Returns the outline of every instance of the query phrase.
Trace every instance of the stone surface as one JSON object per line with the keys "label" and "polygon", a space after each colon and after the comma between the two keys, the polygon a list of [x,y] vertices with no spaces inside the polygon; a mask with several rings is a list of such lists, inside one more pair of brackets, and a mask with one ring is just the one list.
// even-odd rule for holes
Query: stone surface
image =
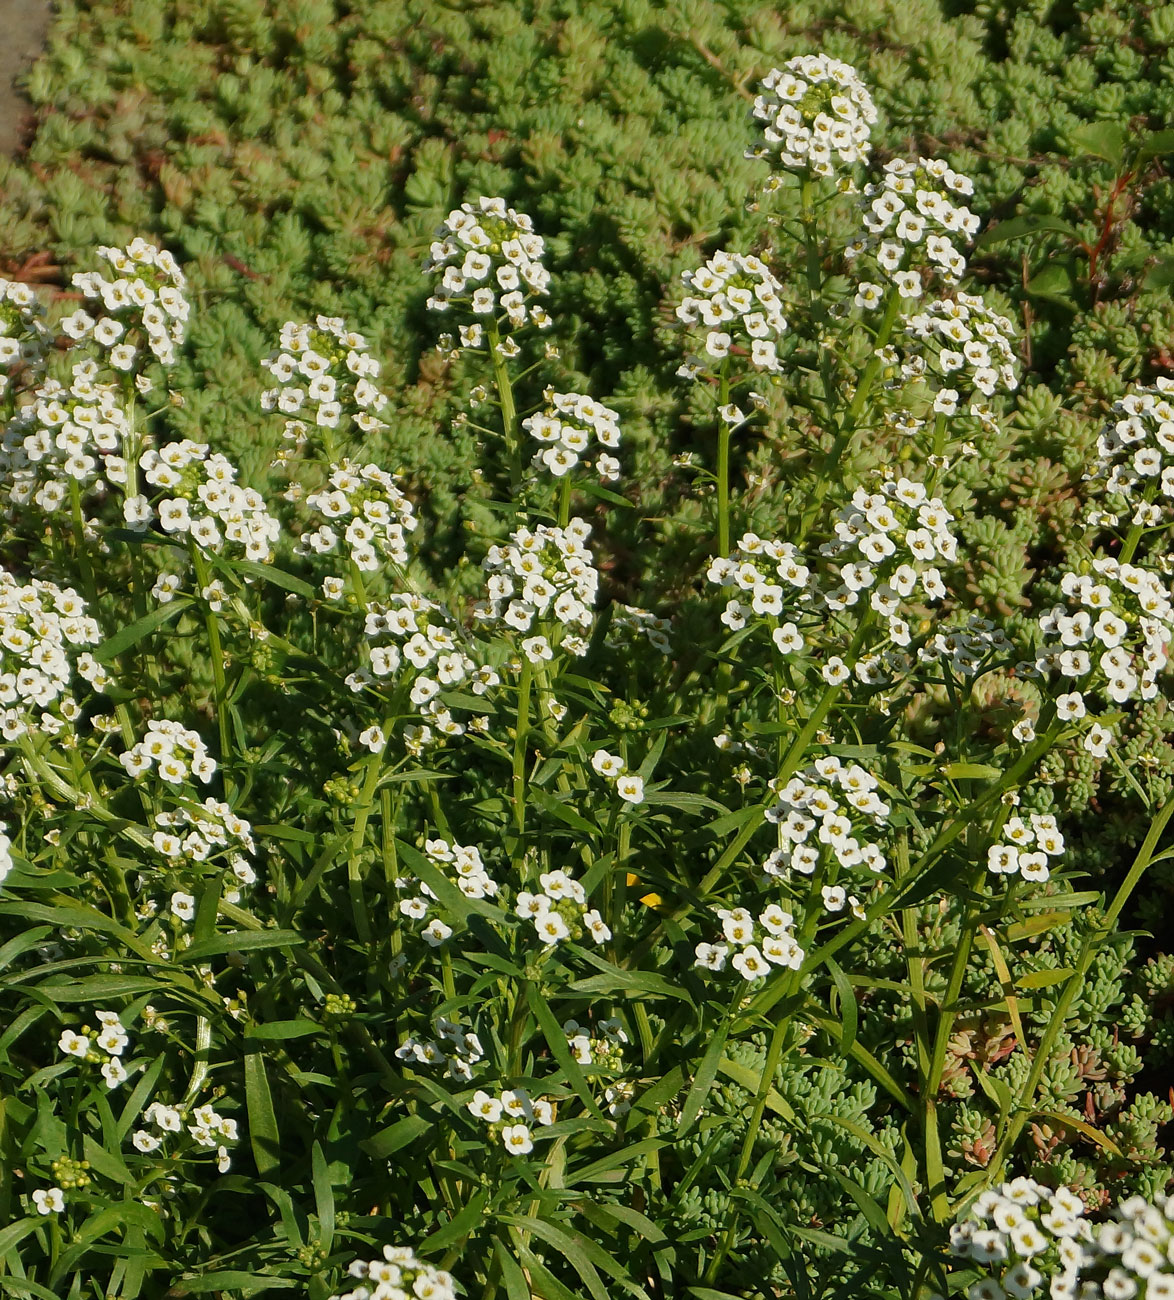
{"label": "stone surface", "polygon": [[14,84],[16,79],[41,50],[51,17],[52,0],[0,0],[0,152],[11,155],[22,142],[22,127],[30,111],[29,106]]}

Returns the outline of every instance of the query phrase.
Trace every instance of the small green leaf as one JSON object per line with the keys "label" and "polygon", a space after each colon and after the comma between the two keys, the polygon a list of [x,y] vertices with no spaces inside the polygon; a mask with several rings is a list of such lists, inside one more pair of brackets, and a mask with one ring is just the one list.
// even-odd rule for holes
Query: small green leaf
{"label": "small green leaf", "polygon": [[1117,167],[1121,166],[1124,156],[1125,134],[1124,128],[1117,122],[1099,121],[1085,124],[1073,130],[1070,137],[1077,154],[1081,153],[1102,159]]}
{"label": "small green leaf", "polygon": [[95,659],[104,664],[109,662],[176,617],[191,604],[190,600],[177,597],[125,627],[97,647],[93,654]]}
{"label": "small green leaf", "polygon": [[259,1175],[263,1178],[279,1170],[281,1142],[262,1051],[246,1039],[244,1064],[246,1105],[251,1148]]}

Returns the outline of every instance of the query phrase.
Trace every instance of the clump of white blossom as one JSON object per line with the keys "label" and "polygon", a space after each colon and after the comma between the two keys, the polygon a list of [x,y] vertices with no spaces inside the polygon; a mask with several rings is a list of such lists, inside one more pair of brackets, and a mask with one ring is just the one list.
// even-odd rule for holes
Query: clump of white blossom
{"label": "clump of white blossom", "polygon": [[45,310],[28,284],[0,277],[0,400],[9,393],[12,373],[21,365],[33,371],[39,369],[52,341],[44,320]]}
{"label": "clump of white blossom", "polygon": [[1174,396],[1174,380],[1159,376],[1153,388],[1136,388],[1114,404],[1111,418],[1098,437],[1096,462],[1084,478],[1106,496],[1108,509],[1090,507],[1084,516],[1090,526],[1111,528],[1122,522],[1142,527],[1155,527],[1169,520],[1174,512]]}
{"label": "clump of white blossom", "polygon": [[218,769],[215,760],[211,757],[198,733],[174,721],[153,719],[147,722],[147,735],[119,757],[119,761],[133,779],[153,769],[163,781],[175,785],[193,778],[207,784]]}
{"label": "clump of white blossom", "polygon": [[591,760],[593,769],[597,774],[613,783],[620,799],[629,803],[638,804],[644,801],[644,788],[643,779],[637,774],[629,772],[622,757],[611,753],[601,748],[595,751]]}
{"label": "clump of white blossom", "polygon": [[958,386],[974,390],[988,398],[1000,391],[1013,392],[1018,386],[1016,358],[1012,345],[1014,326],[1008,318],[990,309],[981,297],[959,292],[952,298],[928,303],[903,321],[904,332],[921,345],[920,351],[940,379],[952,386],[940,390],[935,399],[935,412],[952,415],[960,399]]}
{"label": "clump of white blossom", "polygon": [[314,324],[286,321],[281,330],[278,349],[260,363],[277,383],[261,395],[262,410],[287,415],[283,436],[300,451],[309,440],[309,428],[333,430],[351,423],[360,433],[371,434],[386,426],[377,416],[389,399],[376,385],[381,369],[364,336],[348,329],[341,318],[318,315]]}
{"label": "clump of white blossom", "polygon": [[1010,816],[1003,828],[1000,841],[992,845],[988,851],[988,868],[993,874],[1008,875],[1019,874],[1026,880],[1036,883],[1046,882],[1050,876],[1049,859],[1063,855],[1066,844],[1053,815],[1030,813],[1026,821],[1020,816]]}
{"label": "clump of white blossom", "polygon": [[[487,873],[480,850],[475,846],[452,843],[442,838],[425,840],[424,852],[427,859],[454,880],[463,895],[471,900],[496,897],[499,884]],[[421,936],[430,946],[438,947],[452,935],[454,929],[439,916],[428,917],[437,900],[435,893],[426,882],[412,876],[400,876],[394,882],[396,889],[408,896],[401,899],[397,908],[401,915],[418,922],[426,922],[421,931]]]}
{"label": "clump of white blossom", "polygon": [[722,924],[722,938],[714,942],[700,942],[695,949],[695,966],[715,972],[723,972],[728,964],[748,982],[765,977],[775,968],[800,969],[805,954],[793,935],[794,916],[776,903],[771,903],[755,918],[751,910],[744,907],[714,909]]}
{"label": "clump of white blossom", "polygon": [[890,806],[878,795],[879,780],[857,763],[844,764],[838,757],[826,755],[780,786],[776,779],[768,783],[777,801],[765,810],[766,821],[778,828],[778,845],[766,858],[761,866],[766,875],[790,878],[792,873],[833,881],[823,889],[823,902],[829,911],[841,911],[846,904],[855,909],[857,903],[833,882],[840,872],[865,868],[874,875],[887,867],[886,857],[873,839],[890,816]]}
{"label": "clump of white blossom", "polygon": [[517,916],[529,921],[542,944],[551,949],[566,938],[575,941],[587,933],[598,946],[612,937],[612,933],[598,911],[587,907],[587,897],[583,885],[563,870],[557,869],[540,874],[538,891],[520,891],[517,895],[514,909]]}
{"label": "clump of white blossom", "polygon": [[[259,491],[236,484],[237,470],[223,454],[210,452],[209,445],[185,439],[158,449],[148,449],[139,460],[146,482],[170,494],[157,501],[155,509],[161,529],[170,536],[185,537],[204,550],[221,553],[231,544],[242,549],[246,560],[266,563],[272,558],[273,546],[280,534],[280,524],[271,516]],[[151,518],[144,501],[144,517]]]}
{"label": "clump of white blossom", "polygon": [[531,1097],[524,1088],[506,1089],[497,1097],[479,1089],[465,1107],[469,1113],[489,1125],[491,1133],[495,1133],[508,1153],[514,1155],[525,1155],[533,1150],[533,1128],[551,1126],[555,1120],[555,1111],[551,1101]]}
{"label": "clump of white blossom", "polygon": [[970,614],[964,626],[933,634],[916,652],[919,663],[945,665],[964,678],[973,678],[994,658],[1009,651],[1012,644],[1004,631],[990,620],[976,614]]}
{"label": "clump of white blossom", "polygon": [[176,361],[176,348],[183,342],[190,308],[185,296],[186,278],[170,253],[136,237],[125,250],[106,246],[99,247],[97,253],[108,265],[96,271],[74,273],[71,284],[96,305],[92,312],[80,308],[60,323],[64,333],[74,341],[89,340],[99,348],[112,368],[125,374],[141,370],[149,355],[166,367]]}
{"label": "clump of white blossom", "polygon": [[473,1066],[484,1058],[484,1050],[476,1032],[464,1030],[461,1025],[439,1016],[435,1024],[436,1040],[421,1041],[410,1035],[395,1052],[397,1059],[430,1066],[444,1064],[449,1078],[466,1082],[472,1078]]}
{"label": "clump of white blossom", "polygon": [[587,545],[591,526],[581,519],[572,519],[565,528],[541,525],[532,530],[524,527],[513,531],[507,546],[491,545],[482,566],[487,576],[487,599],[476,606],[473,615],[487,626],[504,625],[520,633],[531,633],[521,641],[521,650],[533,664],[549,660],[559,647],[576,657],[586,654],[589,644],[582,633],[591,628],[600,578]]}
{"label": "clump of white blossom", "polygon": [[796,619],[811,602],[812,575],[808,566],[802,561],[794,544],[761,537],[748,531],[740,539],[735,553],[729,557],[714,557],[706,574],[710,583],[737,593],[728,600],[720,621],[732,631],[739,631],[752,620],[761,621],[770,632],[774,644],[781,654],[797,654],[805,648],[806,642],[792,616]]}
{"label": "clump of white blossom", "polygon": [[753,104],[753,117],[762,123],[763,143],[745,152],[748,159],[767,159],[774,169],[832,177],[839,171],[868,160],[870,149],[870,129],[877,119],[876,109],[866,86],[852,66],[822,53],[792,58],[781,69],[773,68],[765,77]]}
{"label": "clump of white blossom", "polygon": [[237,1120],[218,1114],[210,1103],[196,1107],[188,1114],[180,1108],[153,1101],[144,1111],[142,1118],[147,1127],[137,1129],[132,1135],[131,1141],[136,1150],[144,1154],[153,1154],[186,1129],[188,1135],[200,1148],[216,1149],[218,1173],[227,1173],[231,1166],[231,1158],[225,1142],[236,1143],[239,1139]]}
{"label": "clump of white blossom", "polygon": [[[676,315],[685,325],[698,325],[705,330],[702,358],[690,358],[677,373],[694,379],[715,362],[721,363],[733,355],[736,362],[746,362],[752,370],[778,376],[784,368],[776,350],[788,326],[782,311],[781,285],[764,262],[756,256],[718,251],[700,269],[684,272],[681,277],[690,291],[677,308]],[[719,412],[726,424],[740,424],[746,417],[731,404]]]}
{"label": "clump of white blossom", "polygon": [[[302,533],[295,546],[295,555],[341,554],[348,563],[353,563],[360,572],[376,572],[380,567],[380,556],[403,568],[408,565],[407,534],[415,531],[417,521],[411,501],[402,491],[395,476],[371,463],[361,465],[346,458],[331,468],[327,484],[306,497],[306,505],[327,521]],[[344,591],[343,579],[333,576],[323,579],[323,591],[328,599],[339,599]]]}
{"label": "clump of white blossom", "polygon": [[[919,299],[924,292],[923,271],[938,275],[946,285],[958,284],[966,270],[966,258],[957,244],[967,245],[978,231],[979,218],[957,199],[973,195],[973,183],[943,161],[920,158],[915,161],[895,159],[885,165],[882,181],[864,186],[866,236],[849,244],[845,255],[854,260],[866,254],[902,299]],[[884,286],[868,281],[861,281],[855,302],[866,310],[879,306],[885,297]]]}
{"label": "clump of white blossom", "polygon": [[[224,801],[208,798],[201,804],[186,802],[172,810],[162,810],[154,816],[155,830],[152,837],[154,848],[174,866],[214,861],[221,855],[225,855],[227,867],[240,886],[247,887],[256,882],[256,873],[245,854],[255,854],[256,847],[250,823],[241,817]],[[224,894],[228,902],[240,902],[240,889],[234,888]]]}
{"label": "clump of white blossom", "polygon": [[909,645],[912,635],[904,604],[920,592],[922,600],[941,600],[948,594],[937,563],[956,559],[957,541],[949,526],[954,517],[939,498],[931,497],[923,484],[904,478],[882,478],[875,493],[862,486],[854,491],[850,504],[839,511],[834,522],[835,539],[821,545],[820,554],[838,561],[839,587],[823,593],[828,610],[839,611],[856,605],[866,592],[872,609],[887,621],[889,637],[896,645]]}
{"label": "clump of white blossom", "polygon": [[358,1283],[352,1290],[331,1296],[329,1300],[391,1300],[394,1296],[416,1297],[422,1300],[455,1300],[456,1292],[452,1275],[418,1260],[411,1248],[384,1246],[382,1259],[367,1262],[356,1260],[348,1268],[348,1276]]}
{"label": "clump of white blossom", "polygon": [[598,1031],[593,1034],[590,1027],[581,1025],[578,1021],[571,1019],[564,1022],[563,1031],[574,1059],[582,1066],[597,1066],[609,1069],[621,1068],[623,1046],[630,1040],[616,1017],[600,1019],[594,1028]]}
{"label": "clump of white blossom", "polygon": [[61,588],[53,583],[35,578],[23,585],[9,572],[0,568],[0,734],[9,742],[31,731],[54,735],[80,715],[80,708],[69,692],[73,670],[97,691],[110,684],[105,669],[89,652],[78,648],[99,643],[102,639],[97,622],[87,614],[85,602],[73,588]]}
{"label": "clump of white blossom", "polygon": [[667,655],[672,653],[672,644],[668,635],[671,629],[670,620],[656,616],[649,611],[616,602],[612,607],[611,631],[618,635],[627,637],[629,643],[632,638],[642,637],[658,652]]}
{"label": "clump of white blossom", "polygon": [[[462,306],[481,319],[461,328],[461,344],[468,348],[481,348],[489,341],[486,326],[519,328],[528,322],[545,329],[553,322],[543,306],[532,299],[547,295],[550,276],[542,261],[545,251],[544,240],[534,232],[531,218],[508,207],[504,199],[481,197],[476,204],[466,203],[450,213],[438,229],[424,270],[439,274],[439,286],[426,305],[432,310],[445,311],[454,305]],[[517,345],[509,338],[501,344],[507,357],[517,354]]]}
{"label": "clump of white blossom", "polygon": [[600,478],[611,482],[619,479],[620,461],[609,452],[619,447],[621,436],[617,412],[582,394],[557,392],[550,388],[545,391],[546,408],[522,420],[522,426],[540,446],[533,459],[534,468],[546,470],[559,479],[578,466],[590,454],[595,443],[610,450],[595,454],[594,467]]}
{"label": "clump of white blossom", "polygon": [[130,1039],[118,1013],[106,1011],[95,1012],[100,1027],[96,1030],[85,1024],[77,1031],[65,1028],[59,1037],[58,1048],[64,1054],[92,1064],[101,1063],[101,1073],[108,1089],[113,1089],[126,1080],[128,1074],[122,1062],[122,1058],[130,1044]]}
{"label": "clump of white blossom", "polygon": [[12,869],[14,864],[11,852],[12,843],[10,838],[7,834],[7,824],[0,821],[0,885]]}
{"label": "clump of white blossom", "polygon": [[966,1288],[967,1300],[1024,1300],[1035,1295],[1052,1300],[1093,1300],[1081,1287],[1081,1270],[1089,1260],[1094,1230],[1085,1217],[1085,1207],[1079,1196],[1065,1186],[1052,1190],[1024,1176],[981,1193],[966,1216],[950,1227],[950,1252],[989,1273]]}

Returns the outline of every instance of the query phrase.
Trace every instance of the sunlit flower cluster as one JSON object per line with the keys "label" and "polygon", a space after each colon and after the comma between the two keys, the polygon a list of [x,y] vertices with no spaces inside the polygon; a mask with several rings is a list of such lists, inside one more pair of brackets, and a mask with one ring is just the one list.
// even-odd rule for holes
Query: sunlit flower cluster
{"label": "sunlit flower cluster", "polygon": [[905,604],[919,592],[924,600],[940,600],[948,594],[936,563],[956,559],[957,541],[949,527],[954,517],[938,498],[930,497],[924,485],[903,477],[896,479],[882,478],[875,493],[863,487],[855,489],[850,505],[839,511],[834,523],[835,540],[822,544],[820,554],[839,561],[839,587],[823,593],[828,609],[836,611],[855,606],[866,592],[872,609],[887,620],[890,639],[897,645],[908,645],[912,639],[910,625],[903,615]]}
{"label": "sunlit flower cluster", "polygon": [[370,434],[386,426],[377,416],[389,400],[375,383],[380,374],[380,363],[370,353],[364,335],[348,330],[343,319],[318,315],[314,325],[286,321],[280,333],[279,348],[261,363],[277,384],[261,394],[262,410],[287,415],[284,435],[300,451],[308,441],[310,428],[331,430],[352,424],[361,433]]}
{"label": "sunlit flower cluster", "polygon": [[[950,1252],[990,1273],[969,1286],[966,1293],[968,1300],[1025,1300],[1034,1295],[1052,1300],[1091,1300],[1080,1287],[1081,1267],[1089,1260],[1093,1229],[1084,1216],[1084,1205],[1079,1196],[1066,1187],[1051,1189],[1022,1176],[980,1194],[966,1217],[950,1227]],[[1138,1293],[1132,1291],[1116,1296],[1120,1300]]]}
{"label": "sunlit flower cluster", "polygon": [[[675,311],[678,319],[688,326],[697,325],[705,330],[702,359],[689,361],[681,372],[695,378],[701,365],[708,367],[731,356],[747,361],[753,370],[777,376],[783,368],[776,349],[788,327],[782,311],[781,285],[759,257],[718,251],[700,269],[683,272],[682,279],[690,291]],[[728,424],[740,423],[746,416],[728,411],[722,417]]]}
{"label": "sunlit flower cluster", "polygon": [[31,730],[57,734],[64,722],[74,721],[81,711],[75,700],[67,695],[73,670],[99,691],[110,682],[105,671],[89,651],[78,652],[79,647],[98,644],[102,638],[97,622],[87,614],[85,603],[75,590],[37,579],[21,585],[12,574],[0,568],[0,733],[9,742]]}
{"label": "sunlit flower cluster", "polygon": [[117,385],[97,383],[98,366],[92,359],[74,364],[69,386],[47,378],[36,388],[32,401],[19,409],[0,437],[0,469],[6,484],[6,499],[12,508],[22,508],[31,503],[45,514],[70,513],[72,501],[71,490],[102,491],[107,482],[125,486],[127,482],[126,452],[132,431]]}
{"label": "sunlit flower cluster", "polygon": [[81,308],[61,322],[61,330],[73,340],[90,340],[104,351],[111,368],[126,373],[141,370],[149,352],[163,366],[175,364],[177,347],[183,342],[190,308],[184,293],[187,286],[186,278],[171,254],[137,237],[125,250],[112,247],[98,247],[98,254],[109,266],[98,271],[74,273],[71,284],[87,298],[99,304],[94,314]]}
{"label": "sunlit flower cluster", "polygon": [[992,845],[988,851],[987,867],[992,873],[1002,875],[1020,875],[1024,879],[1034,883],[1046,882],[1050,876],[1049,859],[1058,857],[1064,853],[1065,842],[1053,815],[1031,813],[1026,820],[1018,816],[1011,816],[1004,825],[999,842]]}
{"label": "sunlit flower cluster", "polygon": [[1039,627],[1046,640],[1034,666],[1042,673],[1055,672],[1077,685],[1057,698],[1059,719],[1076,722],[1087,714],[1086,694],[1100,694],[1117,706],[1133,699],[1149,701],[1159,693],[1157,677],[1168,665],[1168,648],[1174,636],[1174,612],[1169,591],[1155,574],[1144,568],[1120,562],[1111,557],[1099,557],[1092,562],[1092,574],[1065,573],[1060,588],[1070,604],[1054,606],[1039,616]]}
{"label": "sunlit flower cluster", "polygon": [[[346,459],[332,467],[327,485],[306,497],[306,505],[327,521],[303,533],[295,546],[295,555],[341,553],[362,572],[374,572],[380,567],[380,556],[400,566],[408,565],[406,535],[416,529],[417,521],[411,501],[399,488],[396,477],[373,464],[361,465]],[[339,577],[327,577],[322,588],[328,599],[341,597],[345,585]]]}
{"label": "sunlit flower cluster", "polygon": [[100,1026],[96,1031],[84,1023],[79,1030],[65,1029],[60,1036],[57,1047],[64,1054],[92,1064],[101,1064],[101,1073],[108,1089],[113,1089],[126,1080],[128,1073],[123,1064],[122,1058],[130,1044],[130,1039],[117,1012],[95,1012]]}
{"label": "sunlit flower cluster", "polygon": [[[247,887],[255,883],[256,873],[244,854],[255,854],[256,847],[249,822],[238,816],[225,801],[208,798],[201,804],[185,803],[172,810],[159,811],[153,819],[157,829],[153,834],[153,843],[156,850],[174,864],[211,861],[221,854],[227,854],[227,866],[241,886]],[[231,902],[239,902],[240,892],[235,888],[224,895]]]}
{"label": "sunlit flower cluster", "polygon": [[621,437],[617,412],[582,394],[556,392],[549,388],[545,391],[546,408],[522,420],[522,426],[540,446],[533,459],[535,469],[545,469],[559,479],[574,469],[591,451],[595,442],[610,450],[596,454],[594,465],[600,478],[614,482],[619,476],[621,462],[609,452],[619,447]]}
{"label": "sunlit flower cluster", "polygon": [[638,804],[644,801],[644,781],[639,775],[629,772],[622,757],[611,753],[601,748],[595,751],[591,760],[593,769],[597,774],[613,783],[620,799],[629,803]]}
{"label": "sunlit flower cluster", "polygon": [[580,1066],[596,1066],[614,1070],[621,1068],[623,1047],[629,1040],[618,1018],[611,1017],[597,1021],[594,1034],[589,1026],[584,1026],[572,1019],[564,1022],[563,1027],[571,1053]]}
{"label": "sunlit flower cluster", "polygon": [[[787,878],[793,873],[833,880],[839,871],[864,868],[875,874],[886,869],[886,856],[872,839],[887,820],[891,808],[877,793],[879,781],[857,763],[846,764],[834,756],[823,757],[779,787],[777,780],[769,783],[777,801],[766,810],[766,820],[778,828],[778,845],[761,864],[766,875]],[[841,891],[824,897],[825,907],[834,912],[856,904]]]}
{"label": "sunlit flower cluster", "polygon": [[[455,881],[462,894],[470,900],[496,897],[499,885],[487,872],[479,849],[475,846],[450,843],[441,837],[425,841],[424,852],[428,860]],[[417,922],[426,922],[420,936],[433,947],[437,947],[448,939],[453,932],[452,927],[436,915],[429,920],[429,913],[437,901],[435,893],[426,882],[412,876],[400,876],[394,881],[396,889],[409,896],[401,899],[398,909],[401,915]]]}
{"label": "sunlit flower cluster", "polygon": [[794,620],[811,601],[812,576],[809,567],[802,562],[794,544],[761,538],[755,533],[745,533],[732,557],[713,557],[707,572],[710,583],[738,593],[730,598],[721,617],[722,623],[732,631],[739,631],[752,620],[761,620],[770,631],[775,647],[783,654],[797,654],[805,648],[806,642]]}
{"label": "sunlit flower cluster", "polygon": [[[429,309],[444,311],[457,304],[472,312],[474,321],[460,329],[462,347],[479,348],[488,343],[488,327],[499,327],[505,322],[516,330],[528,321],[543,329],[553,323],[542,305],[527,299],[548,293],[549,273],[541,262],[545,252],[544,240],[534,232],[531,218],[506,206],[505,199],[481,197],[476,204],[466,203],[451,212],[439,229],[424,270],[439,274],[439,286],[428,302]],[[517,345],[508,340],[507,356],[516,355]]]}
{"label": "sunlit flower cluster", "polygon": [[153,719],[147,722],[147,733],[144,739],[121,755],[119,761],[130,775],[136,778],[153,769],[168,784],[177,784],[193,778],[205,783],[211,780],[217,769],[217,763],[209,754],[199,734],[177,722]]}
{"label": "sunlit flower cluster", "polygon": [[51,343],[51,336],[43,321],[44,309],[29,285],[0,277],[0,400],[8,393],[12,374],[19,366],[26,366],[35,371],[39,368]]}
{"label": "sunlit flower cluster", "polygon": [[[923,271],[939,274],[946,285],[957,284],[966,270],[966,259],[956,243],[969,244],[979,228],[979,218],[956,199],[974,194],[972,181],[950,168],[944,161],[919,158],[917,162],[895,159],[886,164],[882,181],[864,186],[866,236],[847,247],[846,255],[854,260],[867,252],[901,298],[914,299],[923,296]],[[856,302],[867,309],[879,305],[884,296],[882,287],[864,281]]]}
{"label": "sunlit flower cluster", "polygon": [[540,874],[538,892],[522,891],[517,894],[514,911],[516,915],[530,922],[543,945],[551,948],[566,939],[577,940],[587,933],[596,944],[602,944],[613,936],[598,910],[588,909],[586,893],[581,883],[573,878],[564,870],[557,869]]}
{"label": "sunlit flower cluster", "polygon": [[574,656],[585,655],[589,643],[582,634],[590,628],[600,579],[587,545],[591,527],[581,519],[572,519],[565,528],[540,525],[533,530],[521,528],[512,533],[508,546],[491,545],[482,566],[487,575],[487,598],[473,610],[476,618],[488,625],[504,625],[517,632],[531,634],[520,643],[523,651],[534,664],[550,659],[559,646]]}
{"label": "sunlit flower cluster", "polygon": [[352,1290],[331,1296],[329,1300],[393,1300],[397,1297],[415,1297],[419,1300],[455,1300],[456,1292],[452,1276],[418,1259],[411,1248],[384,1246],[382,1259],[367,1262],[355,1260],[348,1268],[349,1277],[359,1283]]}
{"label": "sunlit flower cluster", "polygon": [[1092,1259],[1085,1269],[1085,1276],[1092,1278],[1091,1300],[1174,1300],[1174,1198],[1158,1195],[1152,1204],[1141,1196],[1130,1197],[1116,1208],[1115,1219],[1095,1227],[1091,1249]]}
{"label": "sunlit flower cluster", "polygon": [[452,1079],[466,1081],[472,1078],[473,1066],[484,1058],[484,1051],[479,1038],[475,1032],[465,1030],[457,1023],[439,1016],[435,1024],[436,1040],[420,1041],[410,1035],[395,1052],[397,1059],[427,1066],[445,1064],[447,1076]]}
{"label": "sunlit flower cluster", "polygon": [[[200,549],[221,552],[230,543],[241,548],[247,561],[269,562],[281,529],[277,521],[271,516],[259,491],[236,484],[237,470],[221,453],[210,454],[209,445],[185,439],[157,450],[148,449],[139,460],[146,482],[169,494],[156,503],[155,511],[161,529],[168,535],[190,538]],[[150,509],[143,500],[144,514]]]}
{"label": "sunlit flower cluster", "polygon": [[747,158],[767,158],[775,168],[832,177],[842,168],[849,169],[857,162],[866,162],[870,152],[870,127],[877,121],[877,112],[867,88],[852,66],[822,53],[792,58],[781,69],[773,68],[764,79],[753,103],[753,117],[764,124],[762,132],[765,143],[747,151]]}
{"label": "sunlit flower cluster", "polygon": [[[348,676],[347,683],[356,691],[373,682],[388,679],[410,683],[409,700],[423,719],[421,728],[412,734],[421,745],[431,743],[434,735],[447,737],[463,735],[467,724],[456,719],[443,699],[446,689],[467,689],[481,696],[499,683],[499,676],[493,669],[477,665],[464,649],[458,631],[442,605],[412,593],[396,593],[385,602],[368,604],[365,620],[365,634],[368,643],[369,667]],[[381,748],[384,740],[381,731],[367,742],[369,748]]]}
{"label": "sunlit flower cluster", "polygon": [[714,942],[702,942],[696,945],[694,966],[721,973],[729,965],[748,982],[767,976],[774,968],[800,969],[805,954],[793,935],[794,917],[775,903],[770,903],[756,918],[746,907],[714,909],[722,924],[722,938]]}
{"label": "sunlit flower cluster", "polygon": [[555,1120],[554,1106],[548,1100],[532,1098],[524,1088],[506,1089],[497,1098],[482,1090],[477,1091],[466,1106],[470,1114],[488,1124],[492,1133],[496,1133],[506,1151],[513,1155],[525,1155],[533,1150],[533,1128],[551,1126]]}
{"label": "sunlit flower cluster", "polygon": [[1114,404],[1111,419],[1097,439],[1097,461],[1085,478],[1107,497],[1108,510],[1095,506],[1086,510],[1086,520],[1092,526],[1113,527],[1122,521],[1144,527],[1156,527],[1174,515],[1174,380],[1159,376],[1153,389],[1136,389]]}
{"label": "sunlit flower cluster", "polygon": [[953,298],[931,302],[902,322],[905,333],[921,344],[921,352],[940,378],[953,387],[942,390],[935,402],[935,410],[950,415],[959,399],[958,386],[977,391],[988,398],[1000,391],[1012,392],[1019,386],[1013,345],[1014,325],[1008,318],[991,310],[980,296],[958,292]]}
{"label": "sunlit flower cluster", "polygon": [[237,1121],[221,1115],[209,1104],[196,1107],[188,1114],[179,1108],[153,1101],[143,1112],[143,1121],[152,1127],[138,1129],[132,1135],[132,1144],[139,1153],[150,1154],[165,1146],[174,1135],[182,1134],[185,1128],[189,1136],[199,1147],[217,1149],[218,1172],[226,1173],[232,1165],[226,1142],[236,1143],[239,1139]]}

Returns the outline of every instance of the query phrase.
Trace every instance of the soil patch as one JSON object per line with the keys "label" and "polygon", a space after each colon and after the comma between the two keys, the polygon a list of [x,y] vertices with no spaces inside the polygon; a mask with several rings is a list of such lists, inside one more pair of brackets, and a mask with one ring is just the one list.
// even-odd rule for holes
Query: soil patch
{"label": "soil patch", "polygon": [[15,80],[43,48],[52,13],[52,0],[0,0],[0,153],[13,154],[21,143],[24,124],[30,112],[29,103],[15,87]]}

